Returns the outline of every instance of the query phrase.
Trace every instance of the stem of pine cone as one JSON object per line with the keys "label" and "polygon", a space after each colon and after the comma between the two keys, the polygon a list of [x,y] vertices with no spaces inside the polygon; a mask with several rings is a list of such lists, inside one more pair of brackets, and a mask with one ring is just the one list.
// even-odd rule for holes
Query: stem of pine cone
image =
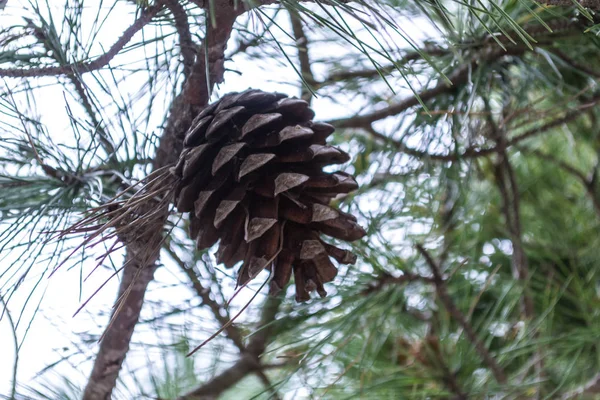
{"label": "stem of pine cone", "polygon": [[[127,353],[132,335],[139,318],[146,290],[153,277],[157,264],[163,239],[163,227],[169,214],[168,206],[166,205],[155,215],[157,228],[143,237],[139,237],[127,244],[124,270],[119,289],[119,302],[104,333],[83,398],[85,400],[110,399],[121,367]],[[240,8],[235,10],[228,2],[219,2],[214,11],[214,24],[209,24],[202,49],[197,56],[190,75],[185,84],[182,91],[172,103],[167,124],[162,136],[153,165],[154,171],[177,161],[182,148],[183,136],[189,127],[195,114],[208,103],[211,91],[215,83],[222,82],[224,70],[223,66],[224,54],[235,20],[244,10]],[[156,205],[148,204],[149,209]],[[205,71],[209,72],[208,78]]]}

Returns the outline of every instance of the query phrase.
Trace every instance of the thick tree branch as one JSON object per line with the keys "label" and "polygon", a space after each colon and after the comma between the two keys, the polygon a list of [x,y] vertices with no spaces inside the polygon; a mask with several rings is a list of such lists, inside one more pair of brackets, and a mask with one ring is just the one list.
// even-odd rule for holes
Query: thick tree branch
{"label": "thick tree branch", "polygon": [[195,61],[196,55],[196,46],[193,42],[190,31],[187,14],[183,6],[179,2],[178,0],[165,0],[165,5],[173,15],[175,27],[178,33],[180,49],[183,61],[184,75],[187,78],[191,72],[191,69]]}
{"label": "thick tree branch", "polygon": [[[139,318],[145,292],[157,266],[163,235],[163,227],[169,214],[168,206],[166,203],[153,212],[156,219],[156,228],[147,230],[149,234],[136,238],[127,244],[126,253],[127,262],[120,285],[119,294],[119,306],[111,319],[111,323],[105,331],[84,396],[84,400],[110,399],[114,387],[122,364],[129,348],[129,342]],[[189,78],[185,83],[182,93],[175,98],[171,107],[167,125],[161,139],[153,165],[155,171],[175,162],[182,148],[183,137],[197,112],[208,103],[210,93],[215,82],[221,82],[223,78],[223,61],[224,53],[235,19],[244,10],[235,10],[226,2],[219,2],[215,8],[213,18],[217,24],[209,24],[204,44],[206,57],[199,57],[193,67]],[[156,208],[156,204],[148,204],[148,209]],[[208,69],[209,76],[205,76]]]}
{"label": "thick tree branch", "polygon": [[[152,279],[156,268],[154,261],[147,256],[154,256],[146,252],[146,243],[130,244],[127,250],[126,263],[121,280],[117,298],[122,299],[120,306],[116,307],[111,318],[111,323],[105,333],[95,360],[94,366],[83,396],[84,400],[109,400],[122,364],[125,358],[134,329],[138,321],[147,285]],[[144,258],[141,254],[147,254]]]}

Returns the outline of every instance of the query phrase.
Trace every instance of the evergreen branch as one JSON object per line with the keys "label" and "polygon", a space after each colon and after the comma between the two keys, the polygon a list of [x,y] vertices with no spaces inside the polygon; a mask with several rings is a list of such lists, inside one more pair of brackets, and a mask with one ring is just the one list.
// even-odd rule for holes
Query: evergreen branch
{"label": "evergreen branch", "polygon": [[551,129],[572,121],[583,115],[583,111],[589,110],[597,105],[600,100],[600,96],[596,96],[585,103],[570,111],[569,111],[562,117],[551,120],[538,127],[530,129],[514,137],[507,140],[505,146],[507,148],[517,144],[525,140],[546,132]]}
{"label": "evergreen branch", "polygon": [[[481,48],[470,57],[469,61],[461,63],[459,67],[447,76],[447,80],[440,81],[435,87],[427,89],[406,98],[397,103],[371,113],[362,115],[327,121],[338,128],[363,128],[369,130],[371,125],[375,122],[401,113],[415,106],[437,97],[442,94],[454,91],[461,85],[467,82],[468,78],[479,68],[488,63],[492,63],[506,56],[518,56],[530,51],[535,50],[523,44],[514,44],[503,47],[495,46],[489,39],[482,45],[472,46]],[[527,33],[531,36],[540,36],[536,47],[552,44],[553,40],[570,34],[577,25],[570,21],[560,20],[550,26],[551,32],[544,28],[541,32],[538,26],[527,29]],[[369,72],[360,72],[359,74],[371,75],[374,71]],[[442,52],[444,49],[435,49],[434,52]],[[409,55],[409,60],[418,55]],[[417,53],[427,53],[422,50]],[[499,38],[504,39],[505,35]]]}
{"label": "evergreen branch", "polygon": [[[451,400],[466,400],[470,397],[464,392],[456,378],[456,376],[450,369],[446,362],[442,356],[442,354],[437,354],[439,355],[436,359],[436,361],[443,373],[442,379],[444,383],[452,393],[456,394]],[[439,344],[435,336],[436,344],[436,348],[439,349]],[[429,341],[431,341],[432,334],[428,336]]]}
{"label": "evergreen branch", "polygon": [[[90,120],[94,131],[97,132],[100,138],[100,142],[112,163],[117,164],[118,162],[115,152],[115,147],[110,136],[105,130],[102,124],[98,118],[87,92],[80,74],[76,71],[72,71],[65,74],[75,87],[75,91],[79,97],[79,102],[84,109]],[[34,36],[44,47],[56,62],[66,67],[64,52],[57,43],[61,42],[55,30],[48,28],[48,24],[44,23],[40,26],[36,26],[31,20],[28,20],[28,26],[34,31]]]}
{"label": "evergreen branch", "polygon": [[0,76],[5,77],[29,77],[56,76],[77,73],[84,73],[100,69],[107,65],[124,47],[130,41],[134,35],[151,21],[162,9],[166,0],[157,0],[155,5],[148,7],[142,11],[139,17],[130,27],[126,29],[122,35],[110,48],[107,52],[92,61],[81,61],[66,65],[51,67],[30,68],[26,69],[20,68],[0,68]]}
{"label": "evergreen branch", "polygon": [[[504,148],[497,144],[491,147],[483,148],[480,146],[473,146],[469,147],[460,153],[451,153],[445,154],[429,152],[412,148],[405,144],[400,140],[396,140],[377,131],[370,123],[367,127],[361,127],[373,137],[391,145],[404,153],[417,158],[430,161],[439,161],[448,162],[483,157],[502,152]],[[532,128],[508,140],[503,146],[507,149],[518,144],[523,141],[534,137],[569,122],[573,121],[583,115],[583,111],[588,111],[597,105],[600,100],[600,96],[594,96],[583,104],[568,112],[563,116],[549,121],[538,127]]]}
{"label": "evergreen branch", "polygon": [[439,266],[421,244],[417,244],[416,247],[418,251],[424,258],[432,273],[437,293],[440,300],[452,317],[463,329],[468,338],[475,347],[480,356],[491,370],[497,382],[503,384],[508,381],[504,372],[493,357],[489,353],[482,341],[478,338],[473,328],[459,309],[457,308],[447,290],[446,284]]}
{"label": "evergreen branch", "polygon": [[[188,277],[192,283],[195,292],[202,300],[203,304],[209,307],[214,317],[221,325],[224,329],[227,335],[239,350],[243,359],[243,354],[247,351],[242,338],[242,334],[238,328],[229,322],[230,320],[228,316],[223,316],[220,312],[227,309],[223,305],[214,300],[210,296],[210,289],[203,286],[198,277],[193,267],[188,267],[186,264],[170,247],[166,246],[165,249],[171,257]],[[262,366],[259,365],[253,372],[259,377],[267,389],[272,389],[272,385],[269,379],[263,370]],[[273,389],[272,398],[276,399],[280,398]]]}
{"label": "evergreen branch", "polygon": [[553,48],[551,51],[563,61],[568,65],[575,69],[580,71],[585,74],[595,78],[600,78],[600,71],[595,70],[579,63],[574,60],[570,57],[564,52],[558,48]]}
{"label": "evergreen branch", "polygon": [[415,282],[419,281],[427,283],[435,283],[435,281],[430,277],[420,275],[412,273],[408,271],[403,271],[402,275],[398,277],[394,277],[394,276],[388,273],[384,273],[379,276],[364,289],[361,292],[362,295],[369,295],[381,291],[385,287],[391,285],[400,285],[408,283]]}
{"label": "evergreen branch", "polygon": [[67,76],[75,87],[76,92],[80,99],[81,104],[88,115],[92,123],[93,129],[98,133],[100,142],[102,145],[108,156],[109,160],[115,164],[119,163],[116,156],[116,150],[110,136],[106,131],[97,116],[81,79],[80,75],[73,73],[68,73]]}
{"label": "evergreen branch", "polygon": [[[534,304],[529,283],[530,275],[528,258],[523,246],[521,216],[521,204],[520,195],[515,173],[510,162],[507,150],[507,140],[505,132],[499,129],[489,113],[487,119],[493,138],[497,141],[497,145],[501,150],[498,154],[498,160],[495,165],[494,172],[497,186],[501,195],[502,203],[501,208],[508,230],[512,247],[511,263],[513,276],[523,287],[523,293],[520,299],[524,319],[531,321],[535,316]],[[543,358],[540,352],[536,347],[533,363],[538,381],[540,381],[543,370]],[[484,101],[487,111],[492,110],[486,97]],[[537,330],[533,336],[539,336]],[[539,387],[535,392],[539,392]]]}
{"label": "evergreen branch", "polygon": [[[376,69],[366,69],[353,71],[345,70],[330,74],[327,78],[322,81],[316,83],[318,88],[330,85],[342,81],[359,78],[373,79],[378,77],[382,74],[389,74],[398,69],[398,67],[413,61],[421,60],[425,56],[444,56],[452,53],[452,49],[432,46],[413,51],[408,53],[392,64]],[[555,37],[564,34],[569,34],[576,25],[570,21],[556,20],[546,24],[547,28],[538,26],[526,26],[522,29],[529,35],[544,42],[544,37],[550,36]],[[494,43],[494,40],[499,40],[506,45],[511,44],[504,35],[498,36],[487,35],[482,39],[477,42],[465,44],[464,48],[481,49]],[[588,70],[584,66],[581,70],[587,73]]]}
{"label": "evergreen branch", "polygon": [[235,364],[210,380],[200,387],[176,399],[179,400],[212,400],[217,399],[219,395],[236,384],[250,374],[258,369],[258,365],[255,358],[248,354],[244,354]]}

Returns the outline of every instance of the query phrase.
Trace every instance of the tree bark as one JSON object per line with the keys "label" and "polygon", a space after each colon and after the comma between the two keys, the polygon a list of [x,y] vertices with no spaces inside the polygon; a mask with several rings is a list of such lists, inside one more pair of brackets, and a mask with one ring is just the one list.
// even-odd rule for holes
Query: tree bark
{"label": "tree bark", "polygon": [[[105,400],[110,399],[126,354],[143,305],[144,295],[157,267],[163,236],[163,228],[169,213],[166,204],[156,215],[156,229],[149,230],[148,234],[127,243],[124,272],[119,289],[118,303],[108,326],[105,331],[83,396],[83,400]],[[236,9],[228,1],[216,2],[212,19],[215,23],[211,23],[211,16],[207,14],[208,28],[202,47],[198,53],[190,75],[184,84],[182,91],[173,102],[167,124],[160,141],[153,167],[155,171],[176,161],[182,149],[183,137],[194,117],[208,103],[213,85],[223,81],[224,64],[224,53],[236,18],[245,11],[240,5]]]}

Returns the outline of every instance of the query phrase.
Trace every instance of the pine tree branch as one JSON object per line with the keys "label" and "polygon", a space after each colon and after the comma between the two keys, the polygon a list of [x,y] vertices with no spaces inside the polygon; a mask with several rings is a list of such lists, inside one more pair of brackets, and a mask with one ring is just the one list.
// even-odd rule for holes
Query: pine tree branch
{"label": "pine tree branch", "polygon": [[56,76],[76,73],[81,74],[100,69],[105,66],[120,52],[136,33],[149,23],[162,9],[166,0],[157,0],[155,5],[148,7],[142,11],[139,17],[130,27],[126,29],[122,35],[110,48],[107,52],[92,61],[81,61],[66,65],[51,67],[29,68],[0,68],[0,77],[29,77]]}
{"label": "pine tree branch", "polygon": [[177,30],[179,38],[180,51],[183,59],[184,77],[187,78],[191,72],[191,69],[195,61],[196,55],[196,46],[193,41],[191,35],[188,20],[188,16],[184,7],[180,4],[178,0],[165,0],[165,5],[169,10],[173,16],[176,30]]}
{"label": "pine tree branch", "polygon": [[99,137],[99,141],[107,154],[110,161],[116,164],[118,162],[115,151],[115,147],[108,133],[104,128],[103,125],[98,118],[87,93],[81,78],[80,75],[74,74],[69,74],[67,75],[75,87],[75,89],[80,99],[80,101],[92,124],[93,128]]}
{"label": "pine tree branch", "polygon": [[[387,136],[375,130],[371,124],[361,128],[375,138],[396,148],[401,152],[417,158],[429,161],[439,161],[448,162],[483,157],[502,152],[504,148],[496,144],[490,147],[473,146],[469,147],[460,153],[432,153],[422,150],[415,149],[408,146],[401,141]],[[532,128],[522,133],[507,140],[506,149],[516,145],[523,141],[545,133],[550,130],[569,122],[573,121],[583,115],[585,111],[589,111],[600,102],[600,96],[595,96],[574,109],[566,112],[564,116],[553,119],[545,123],[538,127]]]}
{"label": "pine tree branch", "polygon": [[[111,322],[104,333],[84,395],[83,400],[109,399],[129,347],[129,343],[139,318],[145,292],[156,268],[163,237],[163,227],[169,214],[168,205],[166,204],[154,211],[156,229],[148,229],[148,235],[137,238],[126,245],[126,265],[120,285],[119,292],[120,303],[111,318]],[[199,57],[193,67],[190,76],[186,81],[181,94],[176,97],[171,107],[167,124],[160,141],[153,167],[154,172],[176,161],[182,148],[183,136],[191,124],[193,118],[200,108],[208,104],[210,93],[215,82],[221,82],[223,78],[223,62],[224,52],[236,18],[243,10],[235,10],[226,2],[221,2],[215,9],[214,19],[216,24],[209,24],[203,46],[206,50],[207,57]],[[148,204],[149,211],[157,205]],[[146,19],[151,19],[146,11]],[[208,69],[209,76],[205,76]]]}
{"label": "pine tree branch", "polygon": [[462,63],[447,77],[451,84],[448,84],[445,80],[440,82],[434,87],[408,97],[395,104],[370,113],[356,116],[328,121],[331,124],[339,128],[364,128],[368,129],[374,122],[402,113],[412,107],[420,104],[419,99],[424,103],[440,95],[454,91],[461,85],[465,83],[474,71],[482,65],[495,61],[507,55],[520,55],[528,49],[525,45],[516,45],[505,50],[498,47],[492,47],[486,48],[475,56],[468,62]]}
{"label": "pine tree branch", "polygon": [[[227,335],[239,350],[243,360],[244,354],[247,350],[243,342],[241,331],[234,325],[229,323],[230,318],[227,316],[223,316],[222,311],[226,310],[223,305],[214,300],[210,296],[210,290],[204,287],[198,278],[196,271],[192,268],[187,266],[185,262],[179,258],[173,250],[168,247],[166,249],[169,254],[191,281],[195,292],[202,300],[203,304],[209,307],[215,318],[222,326],[226,327],[225,331]],[[273,389],[270,381],[263,369],[262,365],[257,365],[253,371],[263,383],[267,389],[272,391],[272,399],[279,399],[277,392]]]}
{"label": "pine tree branch", "polygon": [[312,71],[310,59],[308,51],[308,39],[304,31],[302,20],[298,13],[292,10],[289,10],[290,19],[298,53],[298,58],[300,66],[300,71],[302,78],[302,89],[301,98],[309,102],[309,104],[312,97],[312,88],[315,86],[316,80]]}
{"label": "pine tree branch", "polygon": [[[79,101],[91,122],[94,132],[98,134],[100,143],[106,152],[110,162],[114,164],[118,163],[115,152],[115,147],[109,135],[105,130],[96,113],[87,92],[81,75],[73,71],[66,74],[67,78],[71,81],[79,98]],[[32,21],[28,21],[28,26],[32,28],[34,33],[34,37],[38,40],[51,55],[56,62],[64,66],[66,64],[62,49],[56,46],[60,40],[53,31],[49,30],[47,26],[37,26]]]}
{"label": "pine tree branch", "polygon": [[[500,47],[491,36],[486,37],[482,43],[472,47],[477,50],[467,62],[462,62],[447,78],[452,84],[448,84],[446,80],[442,80],[434,87],[409,96],[397,103],[382,109],[366,114],[328,121],[328,123],[340,128],[361,128],[369,130],[374,122],[399,114],[411,108],[420,104],[419,100],[426,102],[440,95],[454,91],[461,85],[467,82],[468,78],[480,67],[498,60],[506,56],[519,56],[531,51],[538,47],[550,45],[557,39],[567,37],[579,28],[578,22],[557,20],[548,25],[553,32],[549,32],[544,26],[525,27],[525,31],[537,40],[533,49],[522,43],[513,44],[504,36],[494,37],[504,44],[505,48]],[[450,53],[450,50],[442,49],[435,49],[433,53]],[[409,55],[408,61],[418,56],[416,55]],[[424,49],[421,53],[428,53]]]}
{"label": "pine tree branch", "polygon": [[380,74],[384,75],[388,75],[395,71],[400,67],[412,61],[415,61],[423,59],[423,55],[432,56],[442,56],[448,54],[451,50],[437,47],[432,48],[425,48],[418,51],[410,52],[396,61],[392,64],[386,65],[376,69],[371,68],[352,71],[350,70],[345,70],[329,74],[323,81],[316,82],[316,86],[319,88],[331,85],[343,81],[360,78],[371,79],[380,77]]}
{"label": "pine tree branch", "polygon": [[482,341],[478,338],[473,328],[459,309],[457,308],[447,290],[446,284],[439,266],[421,244],[417,244],[416,247],[419,252],[425,259],[427,264],[431,269],[437,292],[439,299],[455,321],[462,327],[469,341],[473,344],[480,356],[491,370],[497,382],[504,384],[507,380],[505,373],[495,360],[489,353]]}
{"label": "pine tree branch", "polygon": [[[444,383],[455,396],[451,400],[467,400],[469,397],[464,391],[458,381],[457,381],[455,373],[452,372],[441,354],[438,355],[441,356],[437,358],[436,361],[443,373],[442,379]],[[439,349],[439,342],[438,347]]]}
{"label": "pine tree branch", "polygon": [[[371,68],[367,69],[352,71],[346,70],[330,74],[327,78],[315,84],[319,88],[337,83],[343,81],[359,78],[363,78],[370,79],[379,77],[382,74],[386,75],[398,70],[398,68],[412,61],[422,60],[426,56],[444,56],[452,53],[453,49],[434,46],[430,46],[408,53],[393,63],[376,69]],[[523,29],[527,34],[537,40],[538,46],[546,42],[546,37],[555,37],[565,35],[569,35],[577,27],[575,22],[563,20],[551,20],[546,25],[550,28],[550,32],[545,26],[537,25],[524,26]],[[466,44],[473,49],[483,48],[492,44],[497,40],[510,47],[515,45],[506,36],[502,35],[493,37],[488,35],[474,43]]]}
{"label": "pine tree branch", "polygon": [[110,399],[122,364],[129,349],[130,341],[135,327],[138,321],[148,283],[152,280],[156,267],[152,258],[154,254],[148,254],[146,245],[158,245],[158,243],[135,243],[129,245],[127,249],[126,261],[127,265],[124,269],[119,288],[118,297],[121,301],[118,308],[116,306],[111,317],[111,322],[104,334],[94,364],[92,372],[85,389],[83,397],[84,400]]}
{"label": "pine tree branch", "polygon": [[380,291],[384,288],[391,285],[401,285],[413,282],[435,283],[433,279],[429,277],[412,273],[408,271],[403,271],[402,275],[398,277],[392,276],[391,274],[385,273],[380,274],[380,276],[376,277],[366,288],[361,291],[361,295],[369,295]]}
{"label": "pine tree branch", "polygon": [[[497,186],[500,192],[502,200],[502,209],[506,222],[513,248],[513,253],[511,259],[513,271],[513,276],[520,282],[526,285],[529,279],[529,274],[528,259],[524,250],[522,240],[522,230],[520,216],[520,195],[514,172],[509,160],[507,152],[505,150],[499,153],[499,160],[496,166],[495,170]],[[527,287],[525,287],[522,305],[525,318],[531,320],[534,316],[534,309],[533,300]],[[499,134],[499,147],[505,149],[506,147],[506,139],[503,133]]]}
{"label": "pine tree branch", "polygon": [[593,69],[579,63],[574,60],[561,50],[558,48],[553,48],[551,51],[563,61],[568,65],[577,70],[585,74],[596,78],[600,78],[600,71]]}

